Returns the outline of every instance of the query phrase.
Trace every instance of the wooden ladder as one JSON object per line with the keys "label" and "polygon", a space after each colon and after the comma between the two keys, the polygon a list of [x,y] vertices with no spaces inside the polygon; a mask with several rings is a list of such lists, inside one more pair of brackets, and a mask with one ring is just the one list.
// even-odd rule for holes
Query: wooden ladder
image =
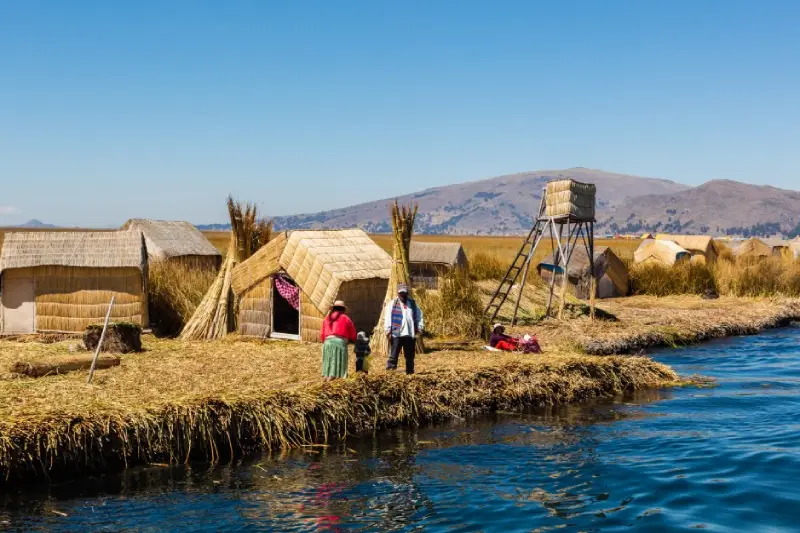
{"label": "wooden ladder", "polygon": [[523,289],[526,281],[532,258],[537,247],[547,226],[548,222],[544,217],[545,207],[545,195],[543,191],[538,213],[535,219],[534,225],[523,242],[517,254],[499,285],[493,294],[484,312],[489,318],[490,323],[495,320],[501,308],[506,301],[518,278],[522,273],[522,286],[520,286],[520,294],[516,301],[511,325],[515,323]]}

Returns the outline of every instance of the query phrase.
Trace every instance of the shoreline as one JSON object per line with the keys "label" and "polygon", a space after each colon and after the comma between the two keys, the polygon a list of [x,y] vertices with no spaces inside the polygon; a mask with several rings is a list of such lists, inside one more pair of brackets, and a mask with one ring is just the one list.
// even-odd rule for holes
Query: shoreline
{"label": "shoreline", "polygon": [[474,372],[466,370],[440,370],[408,376],[396,373],[365,376],[294,391],[270,391],[262,396],[231,402],[213,398],[193,405],[169,405],[145,418],[86,418],[50,420],[24,435],[5,435],[0,444],[0,474],[7,484],[22,483],[77,474],[83,475],[147,463],[180,463],[192,460],[215,462],[258,450],[292,448],[403,425],[411,426],[457,418],[465,418],[494,411],[515,411],[525,407],[561,404],[615,396],[638,390],[676,385],[681,383],[678,375],[668,367],[645,357],[613,357],[563,356],[554,361],[531,363],[511,363]]}
{"label": "shoreline", "polygon": [[[216,462],[256,450],[292,448],[401,425],[415,425],[497,411],[514,411],[530,406],[556,405],[618,395],[637,390],[686,384],[672,369],[645,356],[617,355],[587,355],[588,351],[616,353],[657,346],[673,346],[725,336],[756,333],[800,318],[800,299],[753,300],[728,298],[710,302],[686,297],[665,298],[633,297],[599,304],[619,318],[613,322],[583,319],[551,320],[514,329],[535,331],[545,351],[544,356],[447,349],[419,356],[414,377],[375,369],[371,374],[328,384],[319,383],[319,345],[278,341],[245,341],[233,336],[216,342],[190,342],[143,337],[145,352],[121,356],[121,365],[98,372],[92,385],[86,385],[84,371],[35,379],[1,375],[0,394],[9,399],[0,408],[0,485],[10,486],[75,475],[95,474],[145,463],[182,463],[194,460]],[[73,351],[69,340],[49,344],[0,340],[0,373],[16,360],[63,356]]]}

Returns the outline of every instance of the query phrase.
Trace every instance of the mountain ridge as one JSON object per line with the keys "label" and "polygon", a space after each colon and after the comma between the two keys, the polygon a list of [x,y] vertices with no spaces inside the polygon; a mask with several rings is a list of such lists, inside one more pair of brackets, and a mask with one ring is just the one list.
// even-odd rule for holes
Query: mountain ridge
{"label": "mountain ridge", "polygon": [[[420,206],[415,232],[425,234],[477,235],[524,235],[531,227],[541,199],[541,192],[547,181],[567,178],[597,184],[597,233],[677,232],[745,236],[795,235],[800,232],[800,192],[764,185],[755,185],[724,179],[714,179],[694,187],[666,179],[643,177],[578,167],[568,169],[522,172],[450,185],[433,187],[396,197],[399,202],[416,202]],[[388,217],[388,207],[395,197],[320,212],[275,217],[275,229],[327,229],[357,227],[371,233],[391,232]],[[227,229],[228,224],[198,225],[202,229]]]}

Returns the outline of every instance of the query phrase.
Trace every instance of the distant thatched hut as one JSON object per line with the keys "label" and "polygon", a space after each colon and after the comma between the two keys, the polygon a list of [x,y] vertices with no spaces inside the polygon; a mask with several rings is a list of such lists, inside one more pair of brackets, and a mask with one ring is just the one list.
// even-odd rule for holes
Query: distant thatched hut
{"label": "distant thatched hut", "polygon": [[761,239],[753,237],[743,241],[733,249],[733,253],[736,258],[748,258],[771,257],[773,254],[773,248]]}
{"label": "distant thatched hut", "polygon": [[131,322],[146,328],[148,321],[146,291],[147,259],[143,236],[139,231],[121,232],[13,232],[6,235],[0,258],[0,330],[4,333],[29,333],[37,331],[76,332],[82,331],[89,325],[103,321],[111,297],[116,296],[111,318],[117,321]]}
{"label": "distant thatched hut", "polygon": [[454,270],[468,268],[468,260],[461,244],[457,242],[424,242],[412,241],[409,252],[409,256],[411,280],[414,285],[437,289],[441,277]]}
{"label": "distant thatched hut", "polygon": [[775,238],[767,238],[762,240],[772,249],[772,255],[778,257],[788,257],[792,254],[791,247],[791,241],[785,239]]}
{"label": "distant thatched hut", "polygon": [[671,267],[677,263],[690,260],[690,253],[686,250],[672,241],[666,240],[644,240],[637,249],[634,254],[634,264],[651,264]]}
{"label": "distant thatched hut", "polygon": [[653,239],[654,239],[654,237],[652,233],[643,233],[641,237],[642,240]]}
{"label": "distant thatched hut", "polygon": [[140,219],[130,219],[120,229],[125,230],[141,231],[145,239],[148,254],[150,261],[164,261],[179,262],[186,265],[204,269],[215,270],[219,269],[221,262],[221,254],[195,226],[185,221],[171,221]]}
{"label": "distant thatched hut", "polygon": [[655,239],[661,241],[672,241],[690,253],[690,259],[694,262],[704,262],[713,263],[718,258],[720,250],[714,240],[710,236],[690,235],[656,234]]}
{"label": "distant thatched hut", "polygon": [[[595,275],[597,279],[595,297],[600,298],[608,298],[626,296],[629,291],[629,281],[628,270],[625,265],[609,247],[595,247],[594,254]],[[591,278],[590,265],[586,248],[578,245],[574,250],[569,262],[567,285],[569,290],[582,299],[589,299],[591,292]],[[546,282],[550,282],[550,277],[555,274],[559,279],[564,273],[563,261],[557,251],[538,264],[537,269],[540,275]]]}
{"label": "distant thatched hut", "polygon": [[360,229],[327,231],[292,231],[280,233],[250,258],[237,266],[232,273],[232,288],[239,297],[239,331],[243,336],[300,339],[318,343],[323,319],[336,299],[343,299],[348,307],[348,313],[358,329],[371,332],[380,316],[392,265],[392,258]]}

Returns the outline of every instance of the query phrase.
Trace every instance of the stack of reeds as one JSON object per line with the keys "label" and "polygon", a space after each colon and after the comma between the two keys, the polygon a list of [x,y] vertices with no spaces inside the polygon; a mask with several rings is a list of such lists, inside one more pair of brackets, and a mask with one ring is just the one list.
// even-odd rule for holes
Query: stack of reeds
{"label": "stack of reeds", "polygon": [[182,332],[180,338],[186,340],[208,340],[222,338],[235,327],[235,298],[231,289],[232,272],[236,264],[245,260],[268,242],[272,234],[273,221],[258,218],[256,205],[248,203],[243,205],[229,196],[227,200],[227,205],[231,223],[231,234],[227,253],[218,275]]}
{"label": "stack of reeds", "polygon": [[[396,298],[398,283],[404,283],[409,285],[409,297],[411,297],[410,282],[410,271],[409,252],[413,230],[418,208],[417,204],[400,206],[396,199],[390,210],[393,233],[393,262],[383,307],[379,320],[372,337],[371,344],[372,353],[385,356],[389,353],[389,343],[383,327],[387,303]],[[417,337],[417,350],[422,352],[424,348],[421,337]]]}

